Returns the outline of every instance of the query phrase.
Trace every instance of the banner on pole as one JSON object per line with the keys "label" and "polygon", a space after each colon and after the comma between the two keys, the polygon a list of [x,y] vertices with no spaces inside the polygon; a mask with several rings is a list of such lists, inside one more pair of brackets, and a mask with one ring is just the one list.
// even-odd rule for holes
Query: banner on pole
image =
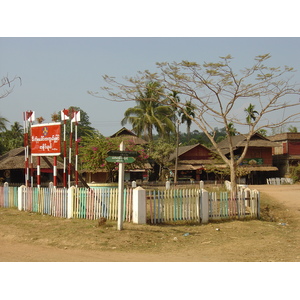
{"label": "banner on pole", "polygon": [[80,111],[74,111],[73,113],[73,117],[71,121],[72,122],[79,122],[80,120]]}
{"label": "banner on pole", "polygon": [[65,109],[61,111],[61,119],[62,121],[70,119],[69,118],[69,110]]}
{"label": "banner on pole", "polygon": [[56,156],[60,155],[61,151],[60,143],[61,125],[60,123],[49,123],[47,124],[40,124],[31,126],[31,154],[34,156]]}
{"label": "banner on pole", "polygon": [[27,111],[23,113],[24,119],[24,121],[28,121],[32,123],[34,120],[35,122],[35,112],[33,111]]}

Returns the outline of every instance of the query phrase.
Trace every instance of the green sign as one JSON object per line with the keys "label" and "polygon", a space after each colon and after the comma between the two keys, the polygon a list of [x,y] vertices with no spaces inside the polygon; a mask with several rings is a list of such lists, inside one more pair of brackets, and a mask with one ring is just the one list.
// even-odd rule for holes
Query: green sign
{"label": "green sign", "polygon": [[133,163],[135,160],[135,158],[131,157],[115,156],[110,156],[106,158],[106,161],[109,162],[128,163]]}
{"label": "green sign", "polygon": [[138,152],[134,151],[116,151],[112,150],[107,153],[110,156],[115,156],[130,157],[137,157],[139,155]]}
{"label": "green sign", "polygon": [[263,163],[263,159],[261,158],[247,158],[243,160],[242,165],[251,165],[253,166],[258,165],[262,165]]}

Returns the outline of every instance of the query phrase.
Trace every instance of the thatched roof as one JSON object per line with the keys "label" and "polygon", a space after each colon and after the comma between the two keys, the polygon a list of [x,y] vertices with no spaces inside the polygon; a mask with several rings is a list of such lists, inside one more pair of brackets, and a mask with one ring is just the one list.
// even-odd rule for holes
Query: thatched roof
{"label": "thatched roof", "polygon": [[[271,148],[277,146],[278,146],[278,144],[269,140],[269,139],[257,133],[251,137],[249,144],[249,147],[266,147]],[[238,148],[244,148],[246,144],[246,137],[243,135],[237,135],[231,137],[234,150]],[[218,145],[223,153],[224,154],[228,154],[229,152],[229,139],[227,138],[219,143],[218,144]]]}
{"label": "thatched roof", "polygon": [[142,145],[147,144],[147,142],[141,138],[139,138],[136,134],[129,130],[124,127],[109,137],[112,138],[121,138],[126,141],[132,140],[134,144],[138,145]]}
{"label": "thatched roof", "polygon": [[[25,151],[24,147],[20,147],[12,150],[8,152],[1,156],[0,157],[0,170],[22,169],[24,169],[25,163]],[[45,169],[49,169],[51,167],[43,160],[45,159],[41,159],[41,168]],[[59,169],[63,169],[63,165],[62,163],[58,161],[57,164],[57,168]],[[36,168],[37,166],[37,162],[36,158],[33,157],[33,167]],[[53,158],[51,157],[47,157],[51,164],[53,164]]]}
{"label": "thatched roof", "polygon": [[270,139],[268,140],[275,141],[279,141],[294,140],[298,140],[296,141],[300,140],[300,133],[296,133],[289,132],[285,133],[282,133],[267,137]]}

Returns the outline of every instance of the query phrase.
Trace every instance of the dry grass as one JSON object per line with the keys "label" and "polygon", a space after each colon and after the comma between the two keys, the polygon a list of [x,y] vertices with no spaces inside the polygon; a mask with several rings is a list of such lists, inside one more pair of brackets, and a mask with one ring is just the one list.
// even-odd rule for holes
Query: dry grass
{"label": "dry grass", "polygon": [[[50,246],[55,248],[66,249],[105,251],[115,251],[125,253],[149,253],[153,254],[166,253],[170,255],[188,255],[198,261],[206,260],[213,261],[300,261],[298,224],[299,223],[284,206],[275,202],[266,195],[262,194],[262,206],[261,220],[238,220],[212,223],[204,225],[182,222],[176,224],[154,225],[138,225],[130,223],[124,223],[124,230],[118,231],[116,222],[107,220],[99,224],[99,220],[65,219],[21,211],[14,209],[0,208],[0,237],[8,241],[23,244]],[[278,222],[289,225],[280,226]]]}

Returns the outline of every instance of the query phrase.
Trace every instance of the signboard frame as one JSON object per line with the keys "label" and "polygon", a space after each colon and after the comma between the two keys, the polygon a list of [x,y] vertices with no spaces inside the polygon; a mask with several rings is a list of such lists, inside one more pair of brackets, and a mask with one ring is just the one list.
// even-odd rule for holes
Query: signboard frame
{"label": "signboard frame", "polygon": [[31,127],[31,156],[59,156],[61,153],[61,123],[56,122],[54,123],[48,123],[33,125]]}

